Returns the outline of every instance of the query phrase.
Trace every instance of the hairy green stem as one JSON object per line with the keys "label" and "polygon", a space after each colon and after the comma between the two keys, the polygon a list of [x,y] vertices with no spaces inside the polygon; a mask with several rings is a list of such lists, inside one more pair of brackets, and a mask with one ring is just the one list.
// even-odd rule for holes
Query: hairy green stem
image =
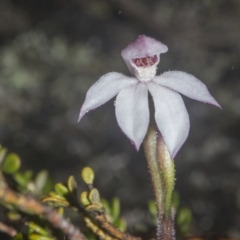
{"label": "hairy green stem", "polygon": [[158,161],[157,141],[157,137],[155,129],[153,126],[149,126],[149,128],[146,136],[143,143],[145,155],[146,157],[150,173],[155,197],[157,209],[158,214],[164,214],[164,188],[162,179],[162,175],[160,167]]}
{"label": "hairy green stem", "polygon": [[174,170],[174,163],[170,156],[162,137],[158,130],[157,130],[151,125],[150,125],[146,136],[144,140],[144,149],[150,173],[153,185],[154,193],[156,202],[158,218],[157,221],[157,236],[158,240],[174,240],[175,238],[174,222],[172,213],[171,212],[171,205],[172,193],[174,186],[175,171]]}
{"label": "hairy green stem", "polygon": [[163,140],[161,133],[158,133],[158,158],[158,162],[159,162],[163,177],[165,194],[164,209],[164,216],[167,218],[171,217],[171,203],[173,190],[174,188],[175,176],[174,161],[172,160],[168,150]]}

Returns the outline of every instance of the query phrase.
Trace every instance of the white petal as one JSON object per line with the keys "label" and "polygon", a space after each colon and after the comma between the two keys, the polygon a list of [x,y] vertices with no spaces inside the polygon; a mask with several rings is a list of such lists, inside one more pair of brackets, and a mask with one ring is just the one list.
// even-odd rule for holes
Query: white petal
{"label": "white petal", "polygon": [[212,97],[207,88],[202,82],[192,75],[184,72],[178,71],[169,71],[164,73],[159,76],[156,76],[153,81],[162,86],[164,86],[176,91],[192,99],[206,103],[212,104],[216,106],[221,108],[217,101]]}
{"label": "white petal", "polygon": [[80,121],[83,116],[89,111],[94,109],[105,103],[115,96],[123,89],[129,87],[138,83],[138,79],[130,78],[122,74],[114,72],[112,72],[103,76],[93,85],[91,87],[88,91],[83,105],[80,111],[79,117],[78,121]]}
{"label": "white petal", "polygon": [[160,132],[161,132],[162,136],[172,158],[174,158],[177,153],[185,141],[188,135],[190,126],[189,121],[189,117],[182,98],[178,93],[168,89],[160,86],[155,83],[148,83],[147,85],[150,92],[153,98],[155,109],[155,119]]}
{"label": "white petal", "polygon": [[121,129],[134,144],[137,150],[138,150],[146,134],[149,123],[149,116],[148,95],[148,91],[145,83],[140,83],[132,87],[122,90],[118,95],[116,99],[116,115],[118,123]]}

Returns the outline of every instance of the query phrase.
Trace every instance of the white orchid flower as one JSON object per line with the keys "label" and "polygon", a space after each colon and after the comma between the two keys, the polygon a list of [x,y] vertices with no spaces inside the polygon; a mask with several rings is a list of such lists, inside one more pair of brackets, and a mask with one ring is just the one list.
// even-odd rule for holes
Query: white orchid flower
{"label": "white orchid flower", "polygon": [[211,96],[207,88],[202,82],[192,75],[181,71],[168,71],[156,77],[157,66],[160,60],[160,54],[167,52],[168,48],[160,42],[147,36],[141,35],[132,43],[123,50],[121,54],[130,71],[136,77],[128,77],[120,73],[115,72],[111,72],[103,76],[88,90],[85,101],[80,111],[79,120],[89,111],[94,109],[105,103],[117,95],[115,106],[117,122],[122,130],[135,146],[138,150],[147,132],[150,118],[148,100],[148,90],[152,96],[155,108],[155,120],[158,128],[162,135],[168,150],[173,159],[188,136],[190,126],[188,113],[182,99],[181,94],[193,99],[220,107],[216,100]]}

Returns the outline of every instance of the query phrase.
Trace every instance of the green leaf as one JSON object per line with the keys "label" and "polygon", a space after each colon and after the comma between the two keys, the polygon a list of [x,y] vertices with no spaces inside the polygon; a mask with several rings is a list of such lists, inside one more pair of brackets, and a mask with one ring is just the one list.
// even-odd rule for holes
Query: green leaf
{"label": "green leaf", "polygon": [[60,196],[65,196],[70,193],[69,192],[68,188],[61,183],[57,183],[54,187],[55,190],[57,194],[62,195]]}
{"label": "green leaf", "polygon": [[61,199],[66,200],[64,196],[57,194],[59,193],[54,192],[50,191],[52,192],[49,192],[49,196],[56,198],[57,198]]}
{"label": "green leaf", "polygon": [[18,172],[14,174],[13,173],[13,177],[15,181],[16,181],[18,185],[22,187],[26,187],[26,186],[28,182],[27,178],[26,180],[24,175],[25,174],[23,174],[19,172]]}
{"label": "green leaf", "polygon": [[77,184],[75,179],[74,176],[70,176],[68,179],[67,185],[70,193],[73,194],[71,195],[77,199],[78,198],[77,191]]}
{"label": "green leaf", "polygon": [[13,153],[9,154],[8,154],[6,158],[4,160],[2,166],[2,171],[9,174],[12,174],[18,171],[21,165],[21,161],[19,156],[17,154]]}
{"label": "green leaf", "polygon": [[92,185],[94,180],[94,170],[93,172],[92,168],[88,167],[85,167],[82,171],[81,175],[84,182],[89,185]]}
{"label": "green leaf", "polygon": [[69,202],[64,199],[60,198],[52,197],[44,197],[42,200],[42,202],[44,202],[54,207],[68,207],[70,206]]}
{"label": "green leaf", "polygon": [[180,208],[176,218],[176,222],[180,230],[183,234],[186,234],[188,231],[189,230],[192,218],[192,216],[191,211],[187,208],[183,207],[181,208]]}
{"label": "green leaf", "polygon": [[15,205],[14,205],[10,203],[0,203],[3,204],[4,207],[11,211],[14,211],[16,209]]}
{"label": "green leaf", "polygon": [[29,222],[28,224],[29,230],[31,233],[36,233],[40,234],[44,236],[49,236],[49,233],[44,229],[40,226],[33,222]]}
{"label": "green leaf", "polygon": [[22,174],[22,175],[26,182],[30,181],[30,179],[31,179],[33,175],[33,171],[29,170],[27,170],[23,173]]}
{"label": "green leaf", "polygon": [[111,209],[110,205],[107,200],[102,198],[101,201],[102,204],[105,209],[106,213],[109,215],[111,215]]}
{"label": "green leaf", "polygon": [[149,211],[154,218],[154,220],[157,216],[157,209],[156,204],[154,200],[150,200],[148,203],[148,207]]}
{"label": "green leaf", "polygon": [[35,234],[30,234],[29,236],[29,240],[55,240],[53,239],[55,238],[51,237],[44,236],[37,234],[33,233]]}
{"label": "green leaf", "polygon": [[127,229],[127,225],[126,221],[122,218],[118,219],[114,225],[116,226],[114,227],[117,227],[120,231],[125,232]]}
{"label": "green leaf", "polygon": [[88,205],[85,209],[87,211],[94,213],[96,212],[102,214],[104,212],[104,208],[101,206],[97,204],[92,204]]}
{"label": "green leaf", "polygon": [[57,211],[59,215],[63,216],[64,214],[64,208],[62,207],[58,207]]}
{"label": "green leaf", "polygon": [[36,191],[37,193],[41,193],[47,181],[48,177],[48,172],[45,170],[43,170],[39,172],[36,176],[35,181]]}
{"label": "green leaf", "polygon": [[42,190],[42,195],[46,195],[53,189],[53,185],[54,185],[52,180],[49,176]]}
{"label": "green leaf", "polygon": [[91,203],[100,205],[101,206],[102,206],[100,198],[99,191],[95,188],[93,188],[90,192],[88,197]]}
{"label": "green leaf", "polygon": [[0,164],[1,164],[6,155],[7,149],[2,147],[0,144]]}
{"label": "green leaf", "polygon": [[11,221],[17,221],[21,219],[21,215],[17,212],[11,211],[7,213],[7,218]]}
{"label": "green leaf", "polygon": [[12,239],[13,240],[25,240],[26,238],[25,239],[21,233],[19,233],[15,235]]}
{"label": "green leaf", "polygon": [[119,199],[115,197],[114,199],[113,197],[112,204],[112,213],[113,221],[115,221],[119,218],[120,212],[120,203]]}
{"label": "green leaf", "polygon": [[85,206],[90,205],[88,204],[92,204],[91,203],[88,198],[88,194],[90,194],[86,191],[85,191],[81,193],[80,196],[80,202]]}

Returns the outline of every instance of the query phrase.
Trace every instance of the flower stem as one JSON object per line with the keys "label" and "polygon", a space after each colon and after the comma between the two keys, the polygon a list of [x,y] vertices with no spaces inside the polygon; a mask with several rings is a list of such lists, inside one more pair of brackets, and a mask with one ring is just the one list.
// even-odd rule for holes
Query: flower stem
{"label": "flower stem", "polygon": [[154,192],[156,203],[158,219],[157,220],[157,240],[175,240],[175,234],[173,216],[171,212],[171,203],[172,193],[174,185],[174,164],[172,160],[166,147],[162,137],[158,130],[157,130],[151,125],[150,125],[146,136],[144,140],[144,149],[150,173],[153,185]]}
{"label": "flower stem", "polygon": [[162,175],[160,167],[158,163],[157,154],[157,136],[155,132],[154,126],[150,126],[148,130],[147,134],[144,140],[144,149],[149,169],[153,185],[154,193],[156,200],[156,202],[158,214],[163,214],[164,212],[164,199],[163,188]]}
{"label": "flower stem", "polygon": [[164,213],[165,217],[169,218],[171,215],[171,207],[172,193],[174,188],[175,172],[174,165],[174,161],[172,160],[167,148],[163,140],[161,133],[158,133],[158,161],[160,165],[160,168],[162,172],[164,184],[165,196],[164,209]]}

